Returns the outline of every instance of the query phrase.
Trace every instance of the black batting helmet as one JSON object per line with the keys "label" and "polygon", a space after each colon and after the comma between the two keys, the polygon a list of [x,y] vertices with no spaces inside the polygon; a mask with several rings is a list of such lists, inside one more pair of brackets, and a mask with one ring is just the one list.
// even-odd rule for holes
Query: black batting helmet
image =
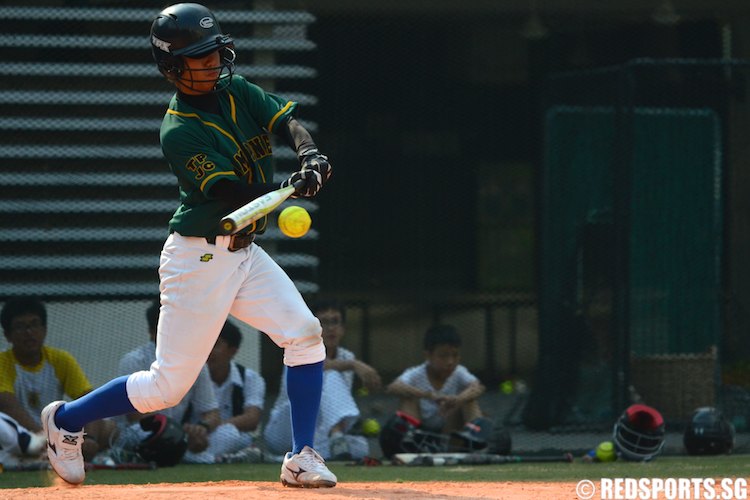
{"label": "black batting helmet", "polygon": [[724,416],[720,411],[712,407],[701,407],[694,412],[683,436],[684,445],[688,453],[692,455],[712,455],[730,453],[734,447],[735,433],[734,426]]}
{"label": "black batting helmet", "polygon": [[659,411],[649,406],[642,404],[634,404],[627,408],[615,423],[613,431],[613,439],[618,455],[627,460],[642,461],[649,461],[660,454],[665,443],[665,426],[663,418]]}
{"label": "black batting helmet", "polygon": [[145,431],[150,431],[150,434],[137,445],[135,451],[145,462],[155,462],[159,467],[175,466],[182,458],[187,449],[187,436],[180,425],[175,421],[162,414],[154,414],[140,419],[140,427]]}
{"label": "black batting helmet", "polygon": [[[219,90],[229,84],[234,70],[235,55],[231,36],[223,33],[212,12],[204,6],[196,3],[180,3],[168,7],[159,13],[152,23],[150,37],[152,53],[160,71],[168,80],[173,82],[181,78],[184,68],[183,57],[200,58],[220,49],[221,65],[215,68],[207,68],[202,71],[219,71],[219,78],[215,81],[223,83],[214,89]],[[190,82],[184,82],[190,87]]]}

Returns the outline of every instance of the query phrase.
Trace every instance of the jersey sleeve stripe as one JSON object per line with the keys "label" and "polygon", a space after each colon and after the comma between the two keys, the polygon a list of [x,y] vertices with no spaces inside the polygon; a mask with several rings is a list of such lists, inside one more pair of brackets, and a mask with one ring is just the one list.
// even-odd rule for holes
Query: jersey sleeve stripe
{"label": "jersey sleeve stripe", "polygon": [[281,110],[276,113],[269,123],[267,129],[269,132],[273,132],[273,127],[279,117],[286,113],[294,104],[292,101],[289,101]]}
{"label": "jersey sleeve stripe", "polygon": [[203,181],[200,186],[200,191],[205,191],[205,187],[208,182],[212,179],[218,176],[231,176],[236,177],[236,174],[233,172],[221,171],[223,172],[216,172],[206,177]]}

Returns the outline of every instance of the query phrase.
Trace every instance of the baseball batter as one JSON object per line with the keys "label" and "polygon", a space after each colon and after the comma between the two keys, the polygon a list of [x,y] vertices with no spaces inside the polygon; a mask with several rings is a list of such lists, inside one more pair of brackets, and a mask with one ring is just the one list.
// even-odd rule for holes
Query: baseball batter
{"label": "baseball batter", "polygon": [[[80,450],[83,424],[96,419],[132,412],[154,412],[176,405],[191,387],[215,343],[228,313],[267,334],[284,351],[293,435],[293,449],[283,457],[280,480],[286,486],[333,487],[338,480],[312,446],[320,402],[325,351],[321,336],[321,327],[288,276],[253,239],[267,228],[263,218],[237,235],[220,236],[220,218],[264,193],[292,184],[297,188],[294,196],[313,197],[332,174],[330,163],[318,150],[309,133],[296,121],[297,103],[284,101],[233,73],[235,55],[232,38],[222,32],[212,12],[200,4],[184,3],[165,8],[152,23],[150,41],[158,69],[177,90],[165,114],[160,133],[162,150],[179,185],[181,202],[170,222],[170,233],[163,247],[159,267],[161,307],[157,331],[156,360],[148,370],[117,378],[74,402],[53,402],[42,411],[42,420],[47,437],[49,459],[56,473],[73,485],[84,481],[84,465]],[[274,183],[270,133],[276,134],[296,151],[301,168],[280,185]]]}

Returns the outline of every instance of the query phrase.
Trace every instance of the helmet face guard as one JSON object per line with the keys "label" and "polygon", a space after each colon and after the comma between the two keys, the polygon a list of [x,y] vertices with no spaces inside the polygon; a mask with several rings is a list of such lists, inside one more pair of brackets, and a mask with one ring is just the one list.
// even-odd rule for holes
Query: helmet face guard
{"label": "helmet face guard", "polygon": [[[234,68],[235,52],[232,45],[219,49],[220,61],[219,66],[205,68],[185,70],[184,66],[184,62],[180,61],[182,68],[179,70],[178,75],[174,82],[194,91],[201,91],[195,84],[212,83],[212,88],[209,92],[216,92],[225,88],[231,83],[231,79],[234,73]],[[204,74],[212,75],[204,78]]]}
{"label": "helmet face guard", "polygon": [[636,461],[647,461],[651,460],[660,454],[665,443],[665,429],[663,417],[657,410],[646,405],[636,404],[627,408],[614,425],[613,434],[613,440],[619,454],[626,459]]}
{"label": "helmet face guard", "polygon": [[[200,88],[206,88],[202,84],[213,82],[210,92],[216,92],[228,86],[234,71],[235,52],[232,37],[222,33],[219,25],[210,10],[199,4],[184,3],[173,5],[163,10],[152,23],[151,32],[151,42],[152,54],[159,70],[170,82],[201,93],[206,93]],[[186,70],[184,58],[200,59],[215,51],[219,51],[220,63],[217,67]],[[203,78],[201,75],[212,75]]]}

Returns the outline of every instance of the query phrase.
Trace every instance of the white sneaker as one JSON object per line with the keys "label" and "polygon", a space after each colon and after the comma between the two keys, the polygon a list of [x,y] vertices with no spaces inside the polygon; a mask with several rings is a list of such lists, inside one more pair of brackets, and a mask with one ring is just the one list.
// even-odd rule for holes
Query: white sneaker
{"label": "white sneaker", "polygon": [[297,454],[287,453],[284,458],[282,465],[280,478],[283,485],[287,486],[311,488],[330,487],[334,487],[337,483],[337,479],[335,475],[329,471],[323,458],[314,450],[307,445]]}
{"label": "white sneaker", "polygon": [[47,405],[41,412],[41,420],[47,439],[47,453],[51,466],[62,479],[71,484],[81,484],[85,478],[84,462],[81,449],[84,438],[84,431],[70,432],[57,427],[54,420],[55,413],[65,401],[56,401]]}

